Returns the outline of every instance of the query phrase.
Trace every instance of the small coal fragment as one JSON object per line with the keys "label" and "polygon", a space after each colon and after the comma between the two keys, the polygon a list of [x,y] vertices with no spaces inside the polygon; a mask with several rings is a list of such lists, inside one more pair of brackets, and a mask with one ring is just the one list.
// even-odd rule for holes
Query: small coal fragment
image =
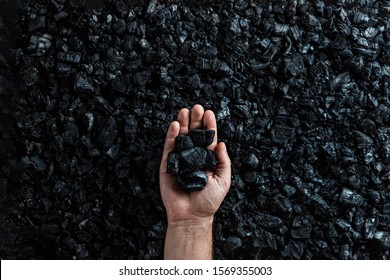
{"label": "small coal fragment", "polygon": [[93,81],[88,77],[87,77],[85,73],[81,72],[77,74],[75,78],[74,89],[77,91],[85,91],[94,92],[94,90]]}
{"label": "small coal fragment", "polygon": [[180,161],[179,160],[179,156],[177,153],[171,152],[168,154],[167,165],[167,172],[168,174],[172,174],[174,175],[179,174],[179,169],[180,171],[179,165]]}
{"label": "small coal fragment", "polygon": [[39,79],[39,74],[38,70],[34,67],[29,67],[31,68],[26,69],[23,74],[23,80],[24,80],[26,85],[29,86],[31,86],[35,84],[40,78]]}
{"label": "small coal fragment", "polygon": [[251,153],[244,159],[244,161],[243,162],[248,166],[255,169],[259,164],[259,160],[255,154]]}
{"label": "small coal fragment", "polygon": [[88,257],[89,255],[89,253],[87,249],[86,244],[77,244],[75,248],[77,256],[80,258],[78,259],[84,259]]}
{"label": "small coal fragment", "polygon": [[194,146],[193,142],[190,136],[186,135],[180,135],[178,136],[177,136],[175,141],[176,145],[175,148],[176,152],[180,153],[181,152],[185,150],[187,150],[193,148]]}
{"label": "small coal fragment", "polygon": [[295,117],[286,115],[284,112],[276,116],[275,119],[274,124],[271,130],[271,136],[272,140],[276,143],[283,144],[288,143],[294,136],[295,132],[295,128],[298,124],[297,120]]}
{"label": "small coal fragment", "polygon": [[41,29],[46,27],[46,20],[45,16],[38,16],[35,14],[31,14],[28,26],[28,30],[31,31],[38,30],[36,29]]}
{"label": "small coal fragment", "polygon": [[373,238],[379,245],[381,249],[386,250],[390,250],[390,233],[388,232],[382,231],[378,231],[374,234]]}
{"label": "small coal fragment", "polygon": [[374,238],[373,237],[377,229],[378,223],[379,223],[379,219],[378,212],[375,210],[373,210],[369,217],[366,220],[364,225],[365,231],[364,230],[365,236],[368,239]]}
{"label": "small coal fragment", "polygon": [[362,205],[364,201],[362,196],[355,192],[347,188],[343,188],[341,193],[340,196],[340,202],[344,203],[351,206],[358,206]]}
{"label": "small coal fragment", "polygon": [[291,235],[295,238],[300,239],[310,238],[310,236],[312,229],[312,222],[310,218],[306,215],[301,215],[294,218],[291,231]]}
{"label": "small coal fragment", "polygon": [[283,220],[280,218],[270,214],[264,213],[258,213],[257,215],[257,219],[260,225],[266,228],[277,228],[283,225]]}
{"label": "small coal fragment", "polygon": [[112,116],[110,116],[106,118],[100,123],[99,130],[99,134],[98,139],[101,144],[104,148],[110,148],[115,142],[118,132],[117,128],[117,124],[115,120]]}
{"label": "small coal fragment", "polygon": [[197,129],[193,129],[189,131],[189,135],[192,139],[193,142],[195,146],[203,147],[205,148],[210,145],[213,141],[215,133],[215,131],[213,130],[205,130]]}
{"label": "small coal fragment", "polygon": [[290,217],[292,213],[293,209],[292,203],[291,200],[284,196],[279,194],[274,197],[271,203],[271,206],[274,211],[275,212],[279,214],[284,217]]}
{"label": "small coal fragment", "polygon": [[66,52],[59,52],[57,55],[58,60],[62,62],[69,63],[78,64],[81,60],[81,53],[77,52],[70,51]]}
{"label": "small coal fragment", "polygon": [[77,143],[79,135],[78,127],[75,124],[71,122],[67,122],[64,127],[64,132],[62,136],[65,142],[72,145],[76,143]]}
{"label": "small coal fragment", "polygon": [[228,254],[232,252],[236,249],[242,246],[242,242],[241,238],[240,238],[236,236],[229,236],[226,240],[223,247],[225,253]]}
{"label": "small coal fragment", "polygon": [[27,48],[30,50],[35,51],[35,55],[37,56],[41,56],[45,54],[48,49],[52,46],[52,36],[48,34],[44,34],[41,36],[32,35],[30,39],[30,46]]}
{"label": "small coal fragment", "polygon": [[177,178],[178,182],[182,185],[183,189],[190,192],[203,190],[206,185],[208,181],[208,178],[205,172],[201,171],[194,171],[196,172],[178,174]]}

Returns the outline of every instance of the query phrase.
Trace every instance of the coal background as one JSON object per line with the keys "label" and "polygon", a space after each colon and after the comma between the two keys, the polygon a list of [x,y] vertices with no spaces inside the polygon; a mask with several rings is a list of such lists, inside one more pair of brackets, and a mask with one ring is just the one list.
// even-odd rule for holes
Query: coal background
{"label": "coal background", "polygon": [[162,259],[166,218],[158,187],[158,170],[166,129],[182,107],[190,108],[198,102],[217,114],[220,141],[226,141],[233,164],[232,187],[215,218],[214,251],[217,259],[388,259],[390,223],[390,131],[389,127],[390,59],[390,4],[386,1],[361,0],[319,1],[234,1],[188,1],[166,3],[153,1],[100,1],[52,0],[48,1],[1,1],[0,36],[0,121],[0,258],[12,259]]}

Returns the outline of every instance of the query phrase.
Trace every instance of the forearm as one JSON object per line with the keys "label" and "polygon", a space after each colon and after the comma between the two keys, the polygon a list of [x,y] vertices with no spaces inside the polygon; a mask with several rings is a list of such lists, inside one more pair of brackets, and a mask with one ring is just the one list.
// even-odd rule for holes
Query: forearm
{"label": "forearm", "polygon": [[164,259],[204,259],[202,260],[212,259],[212,224],[213,220],[211,217],[200,222],[190,222],[168,223],[167,234],[166,234],[164,254]]}

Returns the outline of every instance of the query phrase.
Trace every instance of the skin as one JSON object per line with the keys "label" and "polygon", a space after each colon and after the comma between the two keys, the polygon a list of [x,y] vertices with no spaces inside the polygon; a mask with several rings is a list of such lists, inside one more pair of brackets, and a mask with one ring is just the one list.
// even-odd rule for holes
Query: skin
{"label": "skin", "polygon": [[[231,164],[224,142],[217,143],[217,128],[216,119],[214,113],[210,110],[205,111],[201,105],[198,104],[193,107],[191,111],[185,108],[181,109],[178,114],[177,121],[173,121],[170,125],[166,137],[163,155],[160,167],[160,188],[161,196],[167,212],[168,225],[165,242],[164,253],[164,259],[212,259],[212,226],[214,215],[220,206],[230,187],[231,181]],[[208,183],[202,191],[196,192],[185,192],[176,182],[175,176],[166,173],[168,153],[174,150],[175,146],[175,138],[181,134],[188,134],[189,129],[199,128],[207,130],[212,129],[216,131],[213,143],[207,148],[215,151],[219,163],[213,172],[207,170],[208,179]]]}

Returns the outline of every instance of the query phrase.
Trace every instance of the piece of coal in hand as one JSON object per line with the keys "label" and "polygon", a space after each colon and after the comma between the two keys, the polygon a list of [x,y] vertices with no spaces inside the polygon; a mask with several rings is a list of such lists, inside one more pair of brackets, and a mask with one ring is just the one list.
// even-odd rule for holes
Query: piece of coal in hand
{"label": "piece of coal in hand", "polygon": [[180,135],[175,138],[175,151],[168,153],[167,166],[167,173],[169,174],[176,175],[178,183],[187,191],[200,191],[205,187],[208,181],[208,177],[204,170],[213,170],[218,163],[216,156],[214,151],[206,149],[213,141],[215,134],[215,130],[208,130],[194,129],[189,131],[189,135]]}
{"label": "piece of coal in hand", "polygon": [[193,129],[189,131],[189,135],[191,138],[195,146],[203,147],[205,148],[210,145],[213,141],[215,133],[215,131],[213,130],[205,130],[197,129]]}
{"label": "piece of coal in hand", "polygon": [[207,152],[206,160],[204,168],[207,170],[213,170],[216,166],[218,164],[218,160],[217,160],[215,152],[211,150],[206,150]]}
{"label": "piece of coal in hand", "polygon": [[182,164],[184,170],[187,171],[195,171],[200,169],[204,167],[206,163],[207,153],[206,149],[199,147],[195,147],[188,150],[185,150],[180,153],[180,161]]}
{"label": "piece of coal in hand", "polygon": [[203,189],[206,185],[208,181],[208,177],[204,171],[197,171],[189,173],[185,173],[178,175],[177,180],[182,186],[184,190],[192,192],[195,191],[199,191]]}
{"label": "piece of coal in hand", "polygon": [[193,142],[190,136],[186,135],[180,135],[178,136],[177,136],[175,141],[176,145],[176,151],[179,152],[193,148],[194,146]]}
{"label": "piece of coal in hand", "polygon": [[167,165],[167,173],[175,175],[179,173],[179,156],[177,153],[171,152],[168,154]]}

